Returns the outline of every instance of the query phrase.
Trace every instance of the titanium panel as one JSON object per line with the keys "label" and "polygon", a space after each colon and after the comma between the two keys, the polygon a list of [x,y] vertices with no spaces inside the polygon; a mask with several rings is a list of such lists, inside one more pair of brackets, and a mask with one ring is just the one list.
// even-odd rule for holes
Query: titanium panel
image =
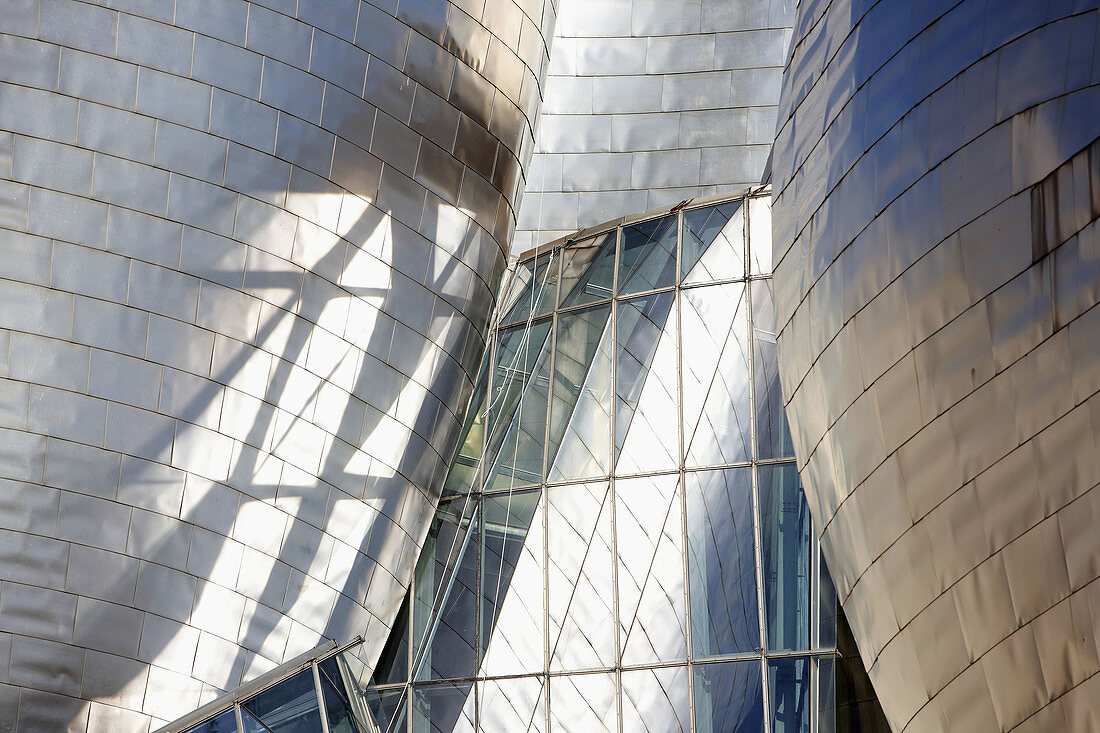
{"label": "titanium panel", "polygon": [[886,0],[868,7],[818,0],[799,4],[792,55],[785,70],[772,164],[774,249],[781,378],[802,477],[826,558],[883,709],[895,731],[1091,729],[1100,705],[1088,686],[1100,669],[1091,628],[1097,624],[1098,548],[1081,534],[1084,525],[1095,536],[1098,407],[1096,250],[1100,90],[1096,85],[1098,3],[959,2],[951,7]]}
{"label": "titanium panel", "polygon": [[[733,191],[760,183],[775,126],[780,74],[791,34],[795,3],[791,0],[663,0],[562,0],[533,163],[512,249],[517,253],[626,212],[670,206],[684,200]],[[616,159],[610,170],[606,160],[608,152]]]}
{"label": "titanium panel", "polygon": [[323,638],[365,638],[359,656],[370,661],[381,650],[436,504],[479,358],[533,143],[557,7],[549,0],[417,5],[346,0],[320,3],[204,1],[173,3],[18,0],[0,10],[0,240],[6,247],[0,282],[0,556],[0,658],[0,726],[22,730],[147,731],[315,646]]}

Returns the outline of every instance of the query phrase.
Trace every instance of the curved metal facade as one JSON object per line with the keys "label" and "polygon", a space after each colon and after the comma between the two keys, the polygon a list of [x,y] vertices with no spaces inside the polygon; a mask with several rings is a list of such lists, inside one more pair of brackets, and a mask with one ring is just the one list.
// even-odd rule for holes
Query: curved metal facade
{"label": "curved metal facade", "polygon": [[684,200],[758,185],[773,140],[781,70],[791,35],[795,1],[783,0],[562,0],[538,137],[513,249],[515,253],[627,213],[672,205]]}
{"label": "curved metal facade", "polygon": [[460,427],[455,412],[470,390],[523,179],[556,10],[547,0],[452,2],[225,0],[172,3],[9,0],[0,13],[0,292],[0,654],[0,727],[34,730],[146,731],[152,720],[169,720],[328,638],[366,637],[366,656],[378,653],[413,568]]}
{"label": "curved metal facade", "polygon": [[895,731],[1094,730],[1100,722],[1100,682],[1096,632],[1100,619],[1100,501],[1097,438],[1100,434],[1100,308],[1100,229],[1100,88],[1097,2],[926,3],[885,0],[877,3],[801,2],[780,105],[781,122],[773,157],[775,251],[781,376],[802,475],[826,558],[878,695]]}

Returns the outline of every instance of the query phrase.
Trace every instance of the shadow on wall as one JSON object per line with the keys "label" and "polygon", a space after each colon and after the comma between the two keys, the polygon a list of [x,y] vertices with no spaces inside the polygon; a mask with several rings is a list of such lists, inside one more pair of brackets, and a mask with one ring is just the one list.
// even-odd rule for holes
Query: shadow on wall
{"label": "shadow on wall", "polygon": [[[371,188],[363,200],[307,173],[318,184],[285,191],[247,190],[254,199],[309,210],[335,224],[323,227],[278,209],[233,238],[251,244],[245,270],[216,268],[187,270],[224,297],[220,307],[241,309],[235,336],[191,328],[171,345],[177,356],[213,348],[208,379],[186,376],[189,387],[171,413],[118,452],[144,458],[136,472],[122,471],[120,496],[129,483],[182,500],[181,523],[164,518],[132,554],[144,561],[140,572],[158,575],[153,596],[138,594],[134,606],[163,617],[145,625],[138,658],[184,674],[194,657],[193,676],[224,691],[329,638],[343,641],[361,633],[380,650],[434,508],[481,353],[494,280],[504,268],[503,250],[469,213],[428,193],[417,234]],[[171,699],[143,706],[146,713],[171,718],[197,706],[201,697],[179,689],[164,691]],[[101,579],[104,599],[134,597],[136,574],[124,568]],[[95,698],[119,702],[135,679],[131,676],[114,683],[100,679]],[[108,628],[116,623],[113,606],[94,606],[87,625]],[[229,640],[207,632],[227,628]]]}

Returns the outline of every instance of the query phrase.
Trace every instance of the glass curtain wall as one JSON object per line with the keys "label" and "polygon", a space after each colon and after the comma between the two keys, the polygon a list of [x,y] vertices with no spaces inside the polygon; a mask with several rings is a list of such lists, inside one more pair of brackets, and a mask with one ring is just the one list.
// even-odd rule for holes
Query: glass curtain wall
{"label": "glass curtain wall", "polygon": [[621,225],[561,243],[518,263],[505,290],[456,457],[406,604],[367,691],[372,721],[382,731],[663,731],[809,733],[832,730],[816,711],[833,708],[831,663],[836,654],[835,602],[817,552],[795,465],[778,383],[770,266],[770,202],[767,194],[727,199]]}

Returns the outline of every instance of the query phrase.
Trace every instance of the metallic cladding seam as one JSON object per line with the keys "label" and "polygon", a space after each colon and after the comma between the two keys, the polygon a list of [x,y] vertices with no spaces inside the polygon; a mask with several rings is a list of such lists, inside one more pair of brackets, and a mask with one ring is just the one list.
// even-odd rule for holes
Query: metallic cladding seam
{"label": "metallic cladding seam", "polygon": [[1093,730],[1100,724],[1100,663],[1095,629],[1100,621],[1099,466],[1100,391],[1100,290],[1100,166],[1100,58],[1097,3],[826,1],[800,3],[791,58],[785,73],[773,162],[775,250],[781,376],[802,476],[826,558],[880,700],[895,731]]}
{"label": "metallic cladding seam", "polygon": [[790,40],[794,0],[566,0],[562,1],[535,152],[513,249],[516,253],[628,212],[671,206],[682,200],[730,192],[759,183],[773,138],[781,70]]}
{"label": "metallic cladding seam", "polygon": [[460,426],[455,411],[470,391],[530,152],[556,10],[553,0],[402,1],[190,0],[183,2],[6,0],[0,19],[0,348],[0,684],[0,727],[22,730],[139,731],[188,711],[328,638],[362,636],[378,653],[412,570]]}

